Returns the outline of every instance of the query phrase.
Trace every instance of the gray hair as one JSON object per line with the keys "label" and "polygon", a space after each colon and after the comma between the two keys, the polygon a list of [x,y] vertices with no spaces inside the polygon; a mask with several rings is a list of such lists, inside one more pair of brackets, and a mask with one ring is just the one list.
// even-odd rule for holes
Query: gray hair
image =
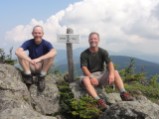
{"label": "gray hair", "polygon": [[92,35],[96,34],[94,35],[97,35],[100,40],[100,36],[99,33],[95,32],[91,32],[89,35],[89,39]]}
{"label": "gray hair", "polygon": [[41,25],[37,25],[33,27],[33,33],[34,31],[37,27],[40,27],[42,30],[43,33],[43,27]]}

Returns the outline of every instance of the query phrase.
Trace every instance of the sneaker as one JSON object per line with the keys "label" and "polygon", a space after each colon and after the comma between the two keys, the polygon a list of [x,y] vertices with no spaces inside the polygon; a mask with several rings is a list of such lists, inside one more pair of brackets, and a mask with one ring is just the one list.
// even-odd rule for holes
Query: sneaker
{"label": "sneaker", "polygon": [[99,107],[103,110],[107,109],[107,105],[103,99],[99,99],[97,102]]}
{"label": "sneaker", "polygon": [[122,92],[120,95],[121,99],[124,101],[133,101],[134,99],[133,98],[130,94],[126,92]]}
{"label": "sneaker", "polygon": [[37,84],[38,90],[39,92],[43,92],[45,88],[45,76],[41,77],[40,75],[38,78],[38,83]]}

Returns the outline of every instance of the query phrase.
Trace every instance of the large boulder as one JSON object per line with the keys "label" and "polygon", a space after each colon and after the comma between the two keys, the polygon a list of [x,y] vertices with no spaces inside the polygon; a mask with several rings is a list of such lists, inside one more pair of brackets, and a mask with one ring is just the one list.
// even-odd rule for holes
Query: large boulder
{"label": "large boulder", "polygon": [[46,78],[45,80],[46,86],[45,90],[41,93],[40,94],[37,90],[37,86],[36,85],[32,85],[30,88],[30,93],[32,101],[32,105],[36,111],[40,112],[41,113],[46,115],[50,115],[55,113],[59,111],[60,106],[59,105],[59,101],[60,97],[58,89],[56,83],[55,78],[57,78],[52,75],[50,73]]}
{"label": "large boulder", "polygon": [[109,107],[99,119],[158,119],[159,117],[159,106],[156,104],[151,102],[151,101],[145,99],[143,100],[134,101],[124,102],[125,101],[118,102]]}
{"label": "large boulder", "polygon": [[9,99],[7,100],[0,100],[0,103],[3,103],[3,106],[1,110],[0,111],[0,119],[56,119],[55,117],[47,116],[45,116],[33,110],[33,109],[29,104],[25,102],[20,100]]}
{"label": "large boulder", "polygon": [[[104,95],[107,102],[108,102],[109,108],[101,115],[99,119],[159,119],[159,105],[155,104],[150,101],[144,96],[142,94],[140,91],[133,92],[134,101],[122,101],[119,93],[106,93],[105,90],[99,87],[97,90],[98,94],[104,97]],[[79,98],[85,95],[87,95],[87,93],[85,89],[81,87],[79,81],[77,81],[70,84],[70,88],[72,91],[74,95],[74,97],[78,99]]]}
{"label": "large boulder", "polygon": [[106,96],[107,101],[106,99],[107,103],[112,104],[122,101],[119,93],[108,93]]}
{"label": "large boulder", "polygon": [[45,116],[37,112],[33,109],[31,104],[32,104],[31,100],[30,93],[27,88],[25,84],[23,83],[21,79],[22,79],[21,75],[18,70],[17,70],[12,66],[4,64],[0,64],[0,119],[56,119],[55,117],[51,117]]}
{"label": "large boulder", "polygon": [[[71,83],[70,84],[69,86],[74,96],[74,98],[79,99],[80,97],[88,95],[88,92],[87,94],[86,90],[83,85],[82,86],[79,80],[76,81]],[[98,93],[101,97],[107,98],[107,95],[104,88],[102,87],[97,87],[96,89]]]}

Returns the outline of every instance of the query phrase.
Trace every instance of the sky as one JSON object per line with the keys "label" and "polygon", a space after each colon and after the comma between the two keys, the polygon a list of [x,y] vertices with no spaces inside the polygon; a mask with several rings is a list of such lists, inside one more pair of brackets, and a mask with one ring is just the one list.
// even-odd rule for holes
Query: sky
{"label": "sky", "polygon": [[44,38],[48,40],[53,44],[56,49],[65,49],[65,43],[57,43],[57,34],[65,34],[66,28],[70,27],[74,30],[74,34],[80,34],[80,44],[73,44],[74,49],[79,48],[88,48],[88,36],[90,32],[95,31],[100,34],[100,47],[108,50],[111,55],[118,55],[135,57],[149,61],[159,63],[159,4],[159,0],[62,0],[24,0],[26,1],[18,0],[4,0],[0,2],[0,48],[4,48],[6,50],[13,46],[14,50],[22,44],[25,40],[32,38],[31,34],[33,26],[38,25],[43,25],[45,34]]}

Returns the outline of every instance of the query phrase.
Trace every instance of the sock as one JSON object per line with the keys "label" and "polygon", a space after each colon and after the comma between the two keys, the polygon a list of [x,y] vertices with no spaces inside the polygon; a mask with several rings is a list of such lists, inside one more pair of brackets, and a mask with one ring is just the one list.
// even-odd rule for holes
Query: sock
{"label": "sock", "polygon": [[40,76],[45,76],[47,73],[45,71],[41,71]]}
{"label": "sock", "polygon": [[31,71],[29,70],[24,72],[26,75],[31,75]]}
{"label": "sock", "polygon": [[120,91],[120,93],[126,92],[125,88],[121,88]]}
{"label": "sock", "polygon": [[94,98],[97,100],[99,100],[101,98],[98,96]]}

